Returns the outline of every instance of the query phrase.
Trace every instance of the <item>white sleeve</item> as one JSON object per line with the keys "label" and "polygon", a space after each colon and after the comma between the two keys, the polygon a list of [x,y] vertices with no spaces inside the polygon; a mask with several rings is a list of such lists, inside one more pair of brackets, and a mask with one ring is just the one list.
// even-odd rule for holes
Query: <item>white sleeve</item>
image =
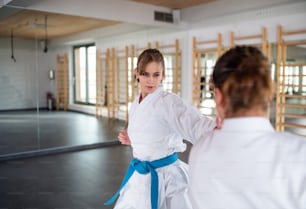
{"label": "white sleeve", "polygon": [[166,94],[163,98],[166,113],[167,117],[167,121],[174,131],[184,139],[190,141],[193,145],[204,133],[211,132],[216,126],[216,122],[201,113],[197,108],[190,104],[189,104],[176,95],[170,94]]}

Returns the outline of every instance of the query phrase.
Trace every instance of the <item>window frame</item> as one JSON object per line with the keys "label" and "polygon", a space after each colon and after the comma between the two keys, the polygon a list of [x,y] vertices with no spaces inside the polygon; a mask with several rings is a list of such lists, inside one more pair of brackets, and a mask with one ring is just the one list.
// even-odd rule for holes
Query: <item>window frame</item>
{"label": "window frame", "polygon": [[[90,44],[85,44],[77,45],[73,46],[73,76],[74,80],[73,87],[73,98],[74,104],[78,104],[87,105],[93,106],[96,105],[96,102],[92,103],[91,101],[90,103],[89,92],[89,74],[88,55],[88,48],[93,46],[96,47],[95,43],[88,43]],[[83,101],[77,100],[77,88],[81,88],[77,86],[76,76],[77,72],[76,65],[76,60],[75,50],[81,48],[84,47],[86,48],[86,58],[85,62],[86,68],[86,82],[85,80],[86,92],[85,101]],[[96,71],[96,67],[95,65],[95,69]]]}

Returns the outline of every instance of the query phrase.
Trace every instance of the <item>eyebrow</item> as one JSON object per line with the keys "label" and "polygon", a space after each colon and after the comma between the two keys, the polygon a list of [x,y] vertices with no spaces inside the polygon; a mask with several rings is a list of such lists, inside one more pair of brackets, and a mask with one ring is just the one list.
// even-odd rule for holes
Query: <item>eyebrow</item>
{"label": "eyebrow", "polygon": [[[161,74],[163,72],[153,72],[152,74],[154,75],[155,74]],[[151,74],[147,72],[144,72],[141,74],[145,75],[146,74]]]}

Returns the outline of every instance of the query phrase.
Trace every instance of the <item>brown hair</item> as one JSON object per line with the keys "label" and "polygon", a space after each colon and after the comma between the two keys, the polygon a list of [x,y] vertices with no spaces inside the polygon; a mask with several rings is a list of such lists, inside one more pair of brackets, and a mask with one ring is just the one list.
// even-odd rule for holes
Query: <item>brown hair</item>
{"label": "brown hair", "polygon": [[270,70],[270,66],[267,59],[258,48],[248,46],[237,46],[229,50],[222,55],[218,60],[214,68],[212,79],[215,88],[219,88],[222,93],[226,107],[225,114],[227,117],[232,116],[238,113],[243,113],[255,107],[261,108],[264,111],[266,111],[271,98],[273,89]]}
{"label": "brown hair", "polygon": [[164,75],[164,68],[165,70],[164,58],[161,52],[157,49],[153,49],[149,48],[149,49],[144,50],[139,56],[138,58],[136,71],[140,74],[138,75],[142,75],[145,73],[145,69],[148,64],[152,62],[156,62],[161,64],[162,65],[163,73],[163,77]]}

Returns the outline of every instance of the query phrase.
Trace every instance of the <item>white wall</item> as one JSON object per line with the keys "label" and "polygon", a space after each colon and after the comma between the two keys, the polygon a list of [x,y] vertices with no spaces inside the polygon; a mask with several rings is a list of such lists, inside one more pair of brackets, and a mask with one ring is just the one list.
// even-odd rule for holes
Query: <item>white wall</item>
{"label": "white wall", "polygon": [[38,107],[46,107],[46,92],[50,91],[54,92],[54,81],[50,81],[48,78],[48,69],[55,69],[55,62],[48,57],[53,53],[48,51],[48,54],[43,53],[40,43],[32,40],[28,40],[14,39],[14,57],[17,59],[15,63],[11,57],[11,39],[0,39],[0,92],[0,110],[25,109],[30,109]]}

